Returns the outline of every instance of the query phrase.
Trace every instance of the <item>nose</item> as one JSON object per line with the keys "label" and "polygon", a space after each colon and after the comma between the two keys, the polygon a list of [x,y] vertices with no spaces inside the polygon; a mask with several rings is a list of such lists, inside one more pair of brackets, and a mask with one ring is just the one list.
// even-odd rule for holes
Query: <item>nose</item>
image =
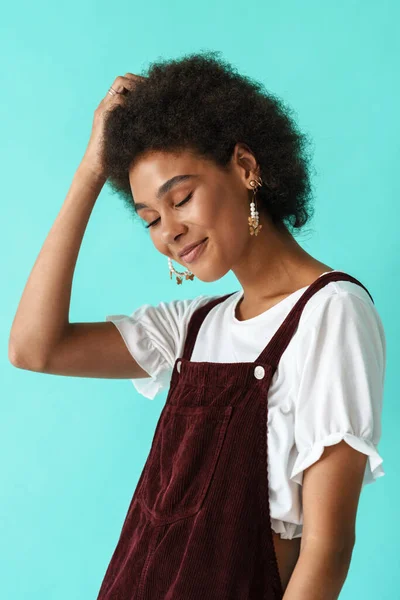
{"label": "nose", "polygon": [[171,214],[163,215],[160,225],[161,225],[161,237],[163,242],[167,245],[173,245],[178,236],[184,233],[187,229],[185,225],[177,219]]}

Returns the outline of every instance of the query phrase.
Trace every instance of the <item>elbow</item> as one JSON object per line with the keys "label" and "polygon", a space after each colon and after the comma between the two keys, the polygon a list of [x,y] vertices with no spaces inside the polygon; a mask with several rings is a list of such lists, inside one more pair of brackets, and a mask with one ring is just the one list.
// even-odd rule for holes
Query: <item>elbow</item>
{"label": "elbow", "polygon": [[21,368],[21,359],[19,354],[11,343],[11,341],[9,341],[8,350],[8,358],[10,363],[14,366],[18,368]]}
{"label": "elbow", "polygon": [[10,343],[9,342],[8,351],[8,358],[10,363],[15,367],[20,369],[38,372],[43,372],[45,368],[45,361],[38,358],[34,359],[32,357],[28,358]]}

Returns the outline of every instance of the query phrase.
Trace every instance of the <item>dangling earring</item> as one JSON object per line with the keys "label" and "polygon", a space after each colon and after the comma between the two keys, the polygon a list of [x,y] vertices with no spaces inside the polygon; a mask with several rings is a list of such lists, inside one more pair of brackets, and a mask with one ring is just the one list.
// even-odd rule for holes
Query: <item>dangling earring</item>
{"label": "dangling earring", "polygon": [[189,270],[188,270],[184,272],[179,272],[174,268],[172,264],[172,260],[168,257],[168,261],[170,273],[170,279],[172,279],[172,274],[175,273],[176,277],[176,283],[178,284],[182,284],[183,277],[187,280],[193,280],[194,276],[194,274]]}
{"label": "dangling earring", "polygon": [[262,228],[262,224],[259,224],[259,213],[257,209],[256,191],[257,187],[261,187],[263,183],[261,177],[256,176],[255,179],[250,180],[249,184],[253,187],[253,197],[252,201],[250,205],[250,215],[251,215],[248,219],[250,235],[255,235],[256,237]]}

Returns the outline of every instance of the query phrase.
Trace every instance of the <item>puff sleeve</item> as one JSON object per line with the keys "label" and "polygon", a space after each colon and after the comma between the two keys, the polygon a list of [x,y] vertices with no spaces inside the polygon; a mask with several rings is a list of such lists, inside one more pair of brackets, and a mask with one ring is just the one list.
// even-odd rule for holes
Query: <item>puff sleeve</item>
{"label": "puff sleeve", "polygon": [[111,321],[116,326],[133,358],[151,376],[146,378],[130,379],[138,392],[149,399],[153,399],[159,393],[169,387],[175,361],[182,351],[190,318],[196,309],[211,300],[214,296],[201,295],[191,299],[180,299],[167,302],[161,302],[157,305],[145,304],[141,306],[129,315],[118,314],[106,316],[106,321]]}
{"label": "puff sleeve", "polygon": [[381,435],[381,419],[386,361],[386,341],[382,323],[374,305],[352,293],[339,291],[323,300],[313,311],[308,320],[306,330],[301,340],[297,354],[297,366],[299,378],[298,392],[295,403],[294,436],[297,455],[290,478],[302,486],[304,470],[320,458],[326,446],[330,446],[344,440],[352,447],[368,456],[363,482],[363,486],[374,481],[385,474],[381,465],[383,460],[378,451],[378,445]]}

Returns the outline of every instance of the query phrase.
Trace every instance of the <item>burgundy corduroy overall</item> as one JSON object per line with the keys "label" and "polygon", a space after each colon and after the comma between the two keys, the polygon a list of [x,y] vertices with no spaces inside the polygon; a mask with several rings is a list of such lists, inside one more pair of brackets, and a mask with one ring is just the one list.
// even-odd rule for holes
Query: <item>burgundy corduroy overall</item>
{"label": "burgundy corduroy overall", "polygon": [[301,296],[259,357],[252,363],[215,363],[190,361],[199,329],[209,311],[232,294],[228,294],[197,309],[190,320],[183,356],[175,361],[168,395],[157,424],[149,454],[132,499],[114,552],[99,591],[98,600],[281,600],[283,593],[273,541],[270,517],[267,457],[268,389],[281,357],[296,330],[303,308],[312,295],[331,281],[346,280],[360,285],[369,293],[360,282],[348,274],[337,271],[320,276]]}

